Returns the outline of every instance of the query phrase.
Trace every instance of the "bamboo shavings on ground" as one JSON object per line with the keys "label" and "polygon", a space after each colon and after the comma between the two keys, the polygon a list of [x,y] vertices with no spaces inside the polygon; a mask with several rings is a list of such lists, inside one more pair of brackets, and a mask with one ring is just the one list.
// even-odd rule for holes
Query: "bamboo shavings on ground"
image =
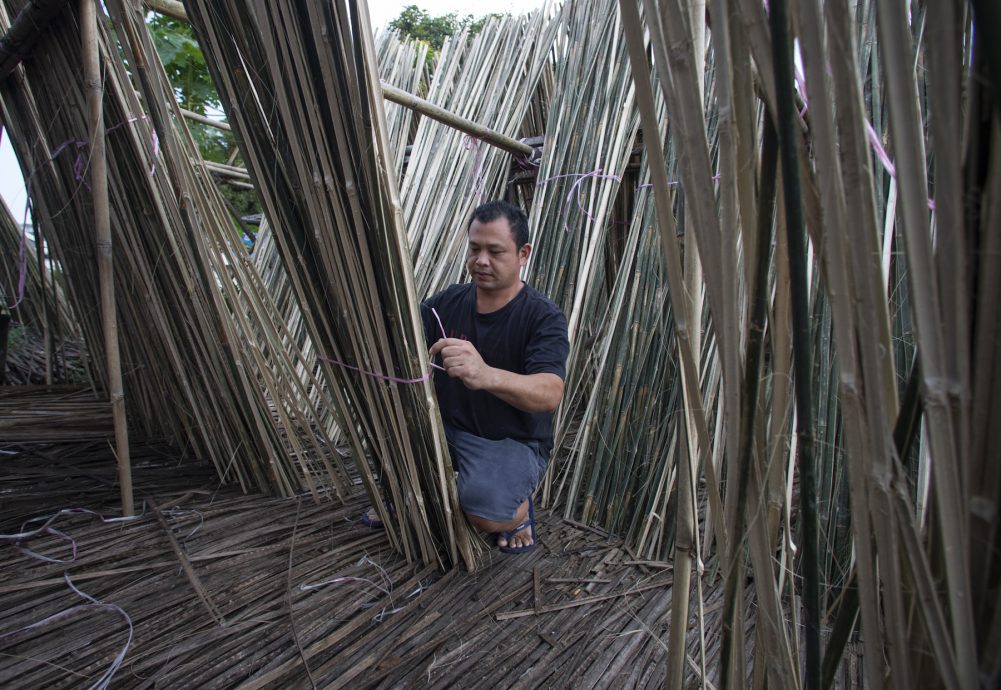
{"label": "bamboo shavings on ground", "polygon": [[[474,536],[459,513],[451,466],[429,379],[430,374],[396,193],[366,8],[345,2],[256,4],[252,11],[239,2],[192,2],[188,10],[265,209],[309,333],[323,360],[323,376],[336,400],[340,421],[376,510],[390,529],[391,540],[407,557],[431,562],[476,564]],[[368,453],[376,465],[374,472],[364,459]]]}
{"label": "bamboo shavings on ground", "polygon": [[[510,154],[426,116],[419,123],[400,192],[419,294],[423,298],[465,278],[465,229],[475,207],[501,195],[511,167]],[[473,38],[461,33],[449,39],[441,51],[426,100],[455,114],[506,135],[516,135],[526,115],[540,79],[550,59],[551,48],[562,23],[562,14],[552,18],[543,8],[523,17],[491,17]]]}
{"label": "bamboo shavings on ground", "polygon": [[[0,508],[0,533],[17,532],[27,518],[58,518],[51,526],[66,536],[40,535],[21,545],[40,554],[66,558],[78,546],[73,564],[45,563],[1,542],[0,591],[6,614],[0,626],[0,678],[29,687],[75,687],[105,671],[125,640],[125,626],[116,616],[84,615],[14,635],[6,634],[79,603],[61,575],[68,569],[77,587],[125,610],[134,625],[134,638],[115,683],[125,685],[138,678],[156,686],[241,687],[456,687],[662,687],[665,661],[661,639],[670,615],[671,570],[665,564],[634,560],[620,541],[601,531],[540,512],[539,548],[519,559],[494,557],[488,577],[439,572],[408,563],[390,549],[387,536],[354,523],[368,499],[356,488],[343,506],[239,494],[231,487],[218,487],[210,475],[154,446],[135,444],[137,494],[153,497],[163,521],[148,502],[146,513],[132,520],[104,522],[117,498],[107,484],[108,451],[93,443],[48,445],[18,453],[0,465],[0,483],[11,490]],[[706,619],[716,626],[721,592],[708,595]],[[179,562],[183,556],[201,585],[201,597]],[[698,682],[699,668],[691,664],[686,684]],[[706,636],[710,655],[719,645],[719,635]],[[226,627],[214,621],[205,602],[210,601]],[[693,660],[701,653],[694,639],[686,651]]]}

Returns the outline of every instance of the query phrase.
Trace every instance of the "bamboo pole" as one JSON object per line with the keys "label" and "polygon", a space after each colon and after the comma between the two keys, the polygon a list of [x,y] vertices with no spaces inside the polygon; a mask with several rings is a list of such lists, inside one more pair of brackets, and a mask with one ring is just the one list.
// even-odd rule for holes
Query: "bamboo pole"
{"label": "bamboo pole", "polygon": [[[534,152],[532,147],[477,123],[450,112],[434,104],[381,81],[383,95],[385,99],[413,110],[515,155],[530,155]],[[188,119],[225,131],[231,131],[231,127],[227,122],[216,121],[195,112],[181,108],[181,113]]]}
{"label": "bamboo pole", "polygon": [[[679,451],[678,470],[678,502],[674,557],[675,580],[672,589],[671,623],[665,687],[683,687],[692,559],[691,549],[695,530],[690,457],[700,452],[707,452],[709,443],[703,416],[703,406],[698,385],[698,368],[690,337],[687,308],[683,296],[681,260],[676,237],[676,228],[671,206],[670,189],[663,149],[659,140],[650,72],[647,61],[639,12],[634,0],[619,0],[643,131],[654,133],[647,144],[662,248],[666,265],[678,348],[682,362],[681,373],[686,419],[696,417],[697,439],[692,439],[690,431],[685,442],[686,448]],[[690,423],[680,426],[685,431]]]}
{"label": "bamboo pole", "polygon": [[168,17],[181,21],[189,21],[185,8],[182,2],[174,0],[144,0],[144,5],[151,10]]}
{"label": "bamboo pole", "polygon": [[803,552],[802,561],[806,638],[806,667],[804,687],[812,689],[820,688],[819,578],[813,424],[811,377],[809,294],[806,259],[807,255],[802,211],[796,138],[798,136],[792,91],[793,77],[792,54],[785,0],[777,0],[770,5],[769,19],[772,35],[772,45],[776,85],[777,127],[779,133],[791,283],[793,299],[793,339],[796,404],[797,463],[799,471]]}
{"label": "bamboo pole", "polygon": [[427,101],[380,81],[384,98],[392,102],[402,105],[492,145],[515,155],[531,155],[533,151],[532,147],[519,141],[449,112]]}
{"label": "bamboo pole", "polygon": [[114,286],[113,263],[103,105],[103,86],[100,70],[100,60],[97,33],[97,15],[94,0],[80,0],[80,20],[89,123],[91,130],[91,179],[102,314],[108,373],[108,389],[113,414],[123,515],[134,515],[134,509],[128,435],[122,380]]}
{"label": "bamboo pole", "polygon": [[52,20],[67,4],[66,0],[31,0],[20,12],[5,35],[0,38],[0,81],[6,78],[11,72],[29,52],[41,34]]}
{"label": "bamboo pole", "polygon": [[187,118],[205,125],[225,131],[231,131],[231,126],[227,123],[223,121],[217,121],[198,113],[184,108],[179,108],[180,112]]}

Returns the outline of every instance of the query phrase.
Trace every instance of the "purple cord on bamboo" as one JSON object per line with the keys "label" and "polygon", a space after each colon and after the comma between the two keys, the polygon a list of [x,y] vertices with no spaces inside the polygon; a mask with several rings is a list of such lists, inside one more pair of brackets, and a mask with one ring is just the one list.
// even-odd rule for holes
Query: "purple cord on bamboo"
{"label": "purple cord on bamboo", "polygon": [[[443,367],[432,362],[430,365],[433,368],[422,376],[415,378],[402,378],[365,369],[336,360],[322,355],[318,355],[319,359],[328,363],[357,372],[363,375],[385,381],[407,385],[421,383],[428,380],[433,374],[433,369],[445,371]],[[443,338],[448,338],[440,317],[435,309],[430,308],[439,326]]]}

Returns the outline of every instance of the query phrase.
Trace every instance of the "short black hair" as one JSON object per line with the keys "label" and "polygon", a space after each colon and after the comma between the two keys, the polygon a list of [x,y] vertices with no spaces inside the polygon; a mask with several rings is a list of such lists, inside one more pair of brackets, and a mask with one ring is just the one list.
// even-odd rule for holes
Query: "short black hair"
{"label": "short black hair", "polygon": [[467,226],[467,233],[473,222],[487,223],[497,220],[502,217],[508,221],[518,250],[529,242],[528,218],[525,212],[518,206],[503,200],[494,200],[480,205],[474,210]]}

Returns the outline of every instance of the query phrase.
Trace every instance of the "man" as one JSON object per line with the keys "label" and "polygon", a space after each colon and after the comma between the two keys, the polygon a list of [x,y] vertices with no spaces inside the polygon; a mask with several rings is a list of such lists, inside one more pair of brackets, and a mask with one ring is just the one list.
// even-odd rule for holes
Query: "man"
{"label": "man", "polygon": [[566,318],[554,303],[521,280],[520,271],[530,256],[527,216],[520,208],[503,201],[492,201],[476,208],[467,229],[468,246],[466,265],[472,283],[453,285],[423,302],[421,312],[432,360],[440,356],[443,371],[435,374],[436,391],[455,469],[460,504],[469,521],[483,531],[496,534],[498,547],[504,552],[519,553],[535,547],[534,508],[531,497],[545,471],[553,444],[553,413],[562,398],[569,349]]}

